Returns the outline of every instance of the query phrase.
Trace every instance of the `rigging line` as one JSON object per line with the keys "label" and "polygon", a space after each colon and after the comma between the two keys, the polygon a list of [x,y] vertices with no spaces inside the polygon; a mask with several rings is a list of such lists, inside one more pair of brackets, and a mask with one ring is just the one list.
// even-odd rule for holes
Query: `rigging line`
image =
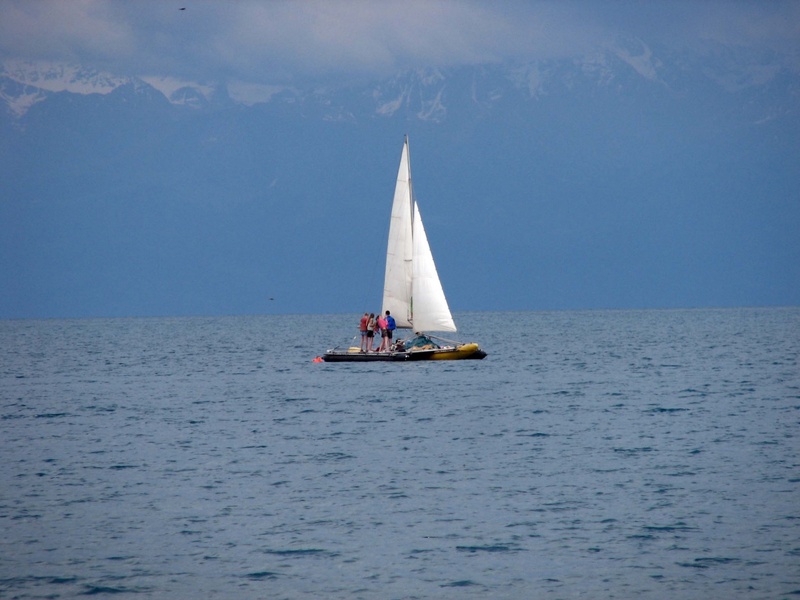
{"label": "rigging line", "polygon": [[432,339],[438,340],[449,343],[457,345],[459,345],[463,342],[460,341],[452,340],[438,336],[428,334],[424,334],[428,337]]}

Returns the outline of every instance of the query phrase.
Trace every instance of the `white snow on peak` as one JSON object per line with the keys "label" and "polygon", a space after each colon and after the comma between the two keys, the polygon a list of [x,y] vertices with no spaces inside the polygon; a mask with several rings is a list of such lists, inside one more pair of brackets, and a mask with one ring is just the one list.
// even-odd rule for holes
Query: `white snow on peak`
{"label": "white snow on peak", "polygon": [[416,114],[420,120],[438,122],[445,118],[447,110],[442,101],[444,90],[442,87],[438,92],[434,98],[430,100],[423,101],[422,110]]}
{"label": "white snow on peak", "polygon": [[652,51],[642,40],[637,40],[642,50],[641,54],[634,55],[626,49],[618,46],[613,49],[614,54],[633,68],[638,73],[647,79],[654,81],[658,80],[656,66],[653,61]]}
{"label": "white snow on peak", "polygon": [[22,117],[33,105],[47,98],[46,93],[39,89],[25,86],[21,94],[14,95],[7,93],[5,89],[0,86],[0,100],[5,102],[12,114],[17,118]]}
{"label": "white snow on peak", "polygon": [[[376,110],[376,113],[383,116],[391,116],[402,107],[404,103],[408,102],[410,94],[410,90],[406,87],[405,89],[401,90],[400,94],[395,98],[379,104]],[[376,92],[372,96],[377,100],[378,93]]]}
{"label": "white snow on peak", "polygon": [[131,82],[130,78],[114,76],[108,73],[70,64],[50,62],[37,62],[17,60],[3,61],[3,75],[21,84],[30,86],[51,92],[57,92],[66,91],[79,94],[108,94],[119,86]]}
{"label": "white snow on peak", "polygon": [[209,85],[204,85],[189,81],[171,77],[151,76],[141,76],[139,78],[160,92],[167,98],[172,100],[176,92],[185,88],[191,88],[200,94],[208,100],[214,92],[214,87]]}

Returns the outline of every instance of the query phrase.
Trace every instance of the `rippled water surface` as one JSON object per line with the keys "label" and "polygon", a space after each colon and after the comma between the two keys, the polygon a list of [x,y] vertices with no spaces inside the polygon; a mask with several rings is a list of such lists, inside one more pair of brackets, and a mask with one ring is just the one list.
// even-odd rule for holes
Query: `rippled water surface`
{"label": "rippled water surface", "polygon": [[65,598],[89,595],[140,598],[790,598],[800,596],[800,368],[800,309],[758,309],[528,313],[467,313],[456,316],[466,341],[478,340],[489,353],[487,360],[426,363],[314,364],[311,358],[348,338],[359,315],[0,322],[0,598]]}

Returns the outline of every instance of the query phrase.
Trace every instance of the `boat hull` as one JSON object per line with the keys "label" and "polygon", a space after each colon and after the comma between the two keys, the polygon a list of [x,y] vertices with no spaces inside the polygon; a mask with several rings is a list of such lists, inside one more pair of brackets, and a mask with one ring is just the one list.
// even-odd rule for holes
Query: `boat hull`
{"label": "boat hull", "polygon": [[486,352],[481,349],[477,343],[469,343],[459,345],[455,347],[413,350],[409,351],[409,360],[454,360],[477,359],[482,359],[487,356]]}
{"label": "boat hull", "polygon": [[482,359],[488,355],[475,342],[454,347],[412,350],[405,352],[362,352],[357,347],[346,350],[333,349],[327,352],[321,357],[324,362],[366,362],[399,361],[451,360]]}

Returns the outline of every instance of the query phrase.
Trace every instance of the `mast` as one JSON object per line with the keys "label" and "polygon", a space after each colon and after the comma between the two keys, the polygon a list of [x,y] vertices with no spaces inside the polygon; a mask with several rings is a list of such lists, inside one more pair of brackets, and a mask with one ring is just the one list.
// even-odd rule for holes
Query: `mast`
{"label": "mast", "polygon": [[409,215],[411,227],[411,239],[412,243],[411,252],[412,263],[411,264],[412,272],[410,286],[408,310],[408,321],[411,327],[414,328],[414,274],[413,263],[414,247],[413,243],[414,237],[416,203],[413,191],[410,151],[410,147],[408,139],[408,134],[404,134],[404,146],[407,158],[407,180],[409,200]]}

